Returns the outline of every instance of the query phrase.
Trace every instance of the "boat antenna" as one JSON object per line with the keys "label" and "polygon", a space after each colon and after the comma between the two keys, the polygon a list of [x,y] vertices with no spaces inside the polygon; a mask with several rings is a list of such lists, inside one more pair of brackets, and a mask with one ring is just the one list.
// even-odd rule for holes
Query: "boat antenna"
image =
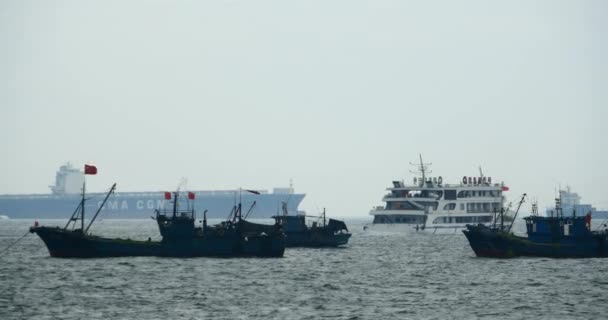
{"label": "boat antenna", "polygon": [[524,193],[521,198],[518,204],[518,206],[512,221],[511,222],[508,229],[507,228],[507,233],[510,232],[511,228],[512,228],[513,224],[515,221],[521,206],[525,201],[525,199],[527,195],[528,194]]}
{"label": "boat antenna", "polygon": [[429,167],[433,164],[431,163],[424,163],[421,154],[419,154],[419,162],[418,164],[412,163],[410,161],[410,165],[418,167],[416,171],[411,171],[410,169],[410,173],[416,174],[420,174],[421,178],[420,184],[421,186],[425,184],[426,182],[426,174],[432,173],[433,172],[429,170]]}

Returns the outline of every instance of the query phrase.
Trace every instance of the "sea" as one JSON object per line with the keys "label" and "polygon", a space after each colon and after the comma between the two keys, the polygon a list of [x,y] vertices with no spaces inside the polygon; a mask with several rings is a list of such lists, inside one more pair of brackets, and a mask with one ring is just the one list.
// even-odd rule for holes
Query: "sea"
{"label": "sea", "polygon": [[[161,258],[151,257],[84,259],[62,259],[50,257],[42,241],[35,235],[26,233],[34,220],[0,220],[0,319],[314,319],[608,319],[608,259],[554,259],[536,258],[492,259],[476,257],[462,234],[442,235],[418,234],[377,234],[362,230],[368,219],[345,219],[353,235],[347,247],[334,249],[287,249],[283,258]],[[154,220],[103,220],[91,227],[91,232],[104,236],[136,239],[159,238]],[[41,225],[64,225],[63,220],[40,220]],[[27,235],[8,250],[3,249]]]}

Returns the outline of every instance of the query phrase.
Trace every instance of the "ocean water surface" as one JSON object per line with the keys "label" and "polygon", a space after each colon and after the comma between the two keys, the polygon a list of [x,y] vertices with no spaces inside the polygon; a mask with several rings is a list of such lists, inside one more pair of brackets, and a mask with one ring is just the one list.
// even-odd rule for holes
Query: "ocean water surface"
{"label": "ocean water surface", "polygon": [[[247,258],[228,259],[212,258],[191,258],[185,259],[145,257],[93,259],[66,259],[50,258],[44,244],[36,235],[30,234],[8,251],[0,254],[0,319],[351,319],[606,319],[608,315],[608,259],[565,259],[521,258],[505,260],[476,258],[463,235],[391,234],[375,234],[361,230],[367,220],[346,219],[353,234],[348,247],[336,249],[287,249],[284,258],[269,259]],[[154,220],[103,220],[92,227],[91,232],[105,236],[138,239],[159,239]],[[24,235],[33,220],[1,220],[0,225],[0,251]],[[54,220],[40,220],[42,225],[62,225],[66,221]]]}

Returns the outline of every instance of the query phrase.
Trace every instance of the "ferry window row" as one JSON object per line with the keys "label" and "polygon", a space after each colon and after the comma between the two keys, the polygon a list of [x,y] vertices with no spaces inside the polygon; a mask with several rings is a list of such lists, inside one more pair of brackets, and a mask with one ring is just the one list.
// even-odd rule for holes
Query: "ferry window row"
{"label": "ferry window row", "polygon": [[412,191],[406,190],[394,190],[387,196],[390,198],[425,198],[440,199],[443,195],[443,191],[437,190],[416,190]]}
{"label": "ferry window row", "polygon": [[459,192],[458,193],[458,198],[463,198],[482,197],[498,197],[501,195],[500,191],[496,190],[464,190]]}
{"label": "ferry window row", "polygon": [[[496,202],[492,203],[485,202],[487,203],[467,203],[466,205],[466,209],[467,213],[487,213],[497,211],[500,209],[500,203]],[[461,209],[462,207],[463,203],[462,205],[461,203]]]}
{"label": "ferry window row", "polygon": [[395,202],[391,201],[392,202],[387,202],[386,206],[386,210],[417,210],[418,208],[408,202],[394,201]]}
{"label": "ferry window row", "polygon": [[389,201],[386,205],[386,210],[423,210],[427,212],[437,210],[438,204],[437,202],[425,201],[414,201],[413,204],[407,201]]}
{"label": "ferry window row", "polygon": [[439,217],[433,220],[433,224],[450,223],[487,223],[492,221],[492,217],[490,216],[464,216],[462,217],[458,216],[456,217]]}
{"label": "ferry window row", "polygon": [[[500,203],[466,203],[466,211],[470,213],[484,212],[494,212],[495,208],[498,211],[500,207]],[[449,203],[443,206],[443,211],[449,211],[456,210],[456,203]],[[460,210],[465,212],[465,203],[460,203]]]}
{"label": "ferry window row", "polygon": [[425,220],[425,216],[413,216],[393,215],[375,215],[373,223],[388,224],[392,223],[417,224],[424,224]]}
{"label": "ferry window row", "polygon": [[[415,201],[411,202],[405,201],[388,201],[385,210],[421,210],[427,212],[436,211],[439,203],[430,201]],[[500,210],[500,202],[483,202],[481,203],[460,203],[459,210],[469,213],[489,213]],[[443,210],[448,211],[456,210],[456,203],[448,203],[443,206]]]}

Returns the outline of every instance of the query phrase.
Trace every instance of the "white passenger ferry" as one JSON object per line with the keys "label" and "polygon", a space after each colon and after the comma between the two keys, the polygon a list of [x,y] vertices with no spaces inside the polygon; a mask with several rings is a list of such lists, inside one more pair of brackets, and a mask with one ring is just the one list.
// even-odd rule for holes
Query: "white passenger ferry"
{"label": "white passenger ferry", "polygon": [[484,176],[481,171],[478,177],[465,176],[459,184],[446,184],[441,177],[428,177],[430,163],[424,164],[420,155],[420,163],[417,164],[419,176],[414,178],[412,184],[407,184],[403,181],[393,181],[393,186],[386,189],[390,192],[384,196],[382,201],[386,202],[385,206],[379,206],[372,209],[369,214],[373,216],[373,223],[366,225],[363,229],[373,231],[404,232],[451,233],[459,232],[468,224],[479,224],[490,225],[495,221],[496,213],[502,210],[504,201],[503,192],[509,189],[502,183],[493,183],[492,178]]}

